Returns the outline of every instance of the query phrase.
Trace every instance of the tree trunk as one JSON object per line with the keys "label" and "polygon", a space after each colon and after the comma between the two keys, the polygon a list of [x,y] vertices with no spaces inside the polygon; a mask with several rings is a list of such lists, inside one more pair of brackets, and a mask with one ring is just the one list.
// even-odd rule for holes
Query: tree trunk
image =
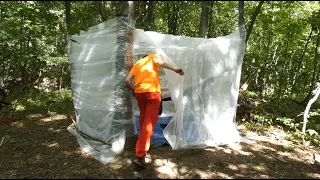
{"label": "tree trunk", "polygon": [[305,102],[311,97],[313,88],[314,88],[315,81],[317,69],[317,61],[318,55],[319,41],[320,31],[318,31],[317,39],[316,44],[315,52],[314,61],[314,66],[312,78],[311,84],[307,95],[303,101],[304,102]]}
{"label": "tree trunk", "polygon": [[239,15],[238,26],[244,25],[244,1],[239,1]]}
{"label": "tree trunk", "polygon": [[215,37],[213,30],[213,25],[214,23],[212,22],[214,18],[213,15],[213,6],[214,2],[212,2],[211,1],[209,10],[208,25],[208,38],[212,38]]}
{"label": "tree trunk", "polygon": [[251,18],[251,21],[249,26],[248,29],[246,37],[246,44],[248,40],[252,31],[254,23],[255,23],[256,17],[257,17],[264,2],[265,1],[260,1],[256,9]]}
{"label": "tree trunk", "polygon": [[209,12],[209,8],[211,4],[211,2],[209,1],[201,1],[202,7],[201,15],[200,20],[200,25],[199,32],[198,36],[202,38],[206,38],[208,33],[208,28]]}
{"label": "tree trunk", "polygon": [[168,21],[168,34],[177,35],[178,19],[179,18],[178,15],[179,9],[176,3],[178,3],[173,1],[169,2],[168,0],[167,5],[168,9],[170,9],[170,11],[167,15]]}
{"label": "tree trunk", "polygon": [[146,19],[147,17],[146,21],[147,23],[146,30],[152,30],[153,28],[155,15],[154,17],[154,3],[157,1],[148,1],[148,3],[146,11]]}
{"label": "tree trunk", "polygon": [[283,89],[287,89],[287,80],[288,76],[285,74],[285,70],[287,70],[283,67],[286,67],[287,62],[288,62],[287,58],[288,50],[289,41],[288,39],[289,37],[287,36],[285,49],[284,52],[284,63],[280,65],[280,70],[278,71],[280,71],[279,75],[280,73],[279,82],[279,86],[277,94],[278,99],[279,98],[283,96],[285,92]]}
{"label": "tree trunk", "polygon": [[107,21],[107,17],[105,9],[103,2],[104,1],[96,1],[96,2],[98,6],[98,11],[102,21],[105,22],[103,21]]}
{"label": "tree trunk", "polygon": [[71,27],[72,23],[71,14],[71,1],[65,1],[65,9],[66,21],[66,25],[68,34],[70,34]]}
{"label": "tree trunk", "polygon": [[136,22],[136,26],[139,27],[143,24],[145,15],[141,13],[143,13],[143,11],[141,11],[141,7],[143,7],[145,2],[146,1],[134,1],[134,13],[138,15],[135,18]]}
{"label": "tree trunk", "polygon": [[123,120],[133,121],[126,128],[126,134],[127,138],[125,147],[131,149],[134,147],[136,140],[136,135],[133,136],[127,133],[136,131],[135,121],[134,117],[133,106],[133,96],[131,91],[125,83],[125,79],[128,73],[132,67],[133,59],[133,45],[134,25],[132,20],[133,12],[133,1],[120,1],[119,4],[117,14],[123,17],[118,17],[117,29],[116,64],[116,71],[117,77],[115,89],[115,98],[116,98],[115,111],[113,119],[114,119],[112,127],[113,127],[114,134],[119,133],[118,127],[123,125]]}
{"label": "tree trunk", "polygon": [[302,64],[303,58],[307,49],[309,43],[314,29],[314,26],[312,26],[309,36],[305,45],[305,47],[302,53],[298,66],[296,70],[292,71],[293,75],[293,82],[290,96],[292,96],[295,90],[296,82],[297,73],[300,69]]}
{"label": "tree trunk", "polygon": [[266,78],[265,76],[268,63],[269,52],[271,41],[271,34],[269,33],[267,46],[265,58],[264,63],[263,62],[261,70],[259,74],[259,78],[258,82],[262,82],[262,85],[259,85],[259,92],[262,98],[264,95],[264,88],[266,88]]}
{"label": "tree trunk", "polygon": [[118,1],[116,5],[116,16],[119,17],[119,16],[126,17],[133,19],[134,15],[134,10],[133,1]]}

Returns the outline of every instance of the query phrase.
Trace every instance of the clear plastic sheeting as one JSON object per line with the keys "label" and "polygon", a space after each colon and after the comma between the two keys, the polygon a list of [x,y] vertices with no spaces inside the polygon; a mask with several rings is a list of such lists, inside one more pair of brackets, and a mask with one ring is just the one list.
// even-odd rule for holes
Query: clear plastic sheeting
{"label": "clear plastic sheeting", "polygon": [[245,47],[245,32],[244,25],[227,36],[209,39],[184,37],[158,33],[133,28],[133,23],[124,18],[115,18],[92,27],[87,31],[71,37],[73,41],[69,41],[69,58],[71,66],[73,99],[76,115],[77,127],[71,125],[67,128],[77,139],[82,149],[104,164],[113,158],[123,150],[126,137],[137,134],[134,122],[134,114],[139,115],[139,110],[136,101],[132,99],[132,95],[126,86],[124,80],[134,62],[147,53],[154,52],[159,53],[163,60],[173,65],[184,69],[185,75],[181,76],[172,71],[165,69],[160,69],[160,75],[163,98],[171,96],[172,101],[163,101],[163,116],[174,116],[164,130],[164,135],[173,149],[214,146],[236,142],[251,142],[240,136],[236,127],[235,118],[242,63]]}
{"label": "clear plastic sheeting", "polygon": [[172,100],[175,106],[162,105],[165,113],[171,112],[174,116],[164,131],[164,135],[173,149],[213,146],[217,146],[234,142],[242,142],[251,143],[248,139],[240,136],[236,126],[235,118],[242,63],[245,47],[245,29],[242,25],[231,34],[223,37],[208,39],[183,37],[179,36],[167,35],[154,32],[144,32],[141,30],[136,30],[135,51],[136,55],[148,51],[154,51],[160,54],[166,61],[184,69],[185,75],[181,76],[169,70],[165,69],[165,73]]}
{"label": "clear plastic sheeting", "polygon": [[69,57],[71,69],[71,78],[73,98],[77,127],[71,125],[67,128],[75,137],[83,150],[104,164],[113,158],[123,150],[126,136],[132,136],[137,134],[135,124],[132,99],[132,93],[129,93],[124,81],[127,74],[132,65],[133,53],[134,24],[126,18],[115,18],[90,28],[87,32],[82,31],[79,35],[73,35],[69,44]]}

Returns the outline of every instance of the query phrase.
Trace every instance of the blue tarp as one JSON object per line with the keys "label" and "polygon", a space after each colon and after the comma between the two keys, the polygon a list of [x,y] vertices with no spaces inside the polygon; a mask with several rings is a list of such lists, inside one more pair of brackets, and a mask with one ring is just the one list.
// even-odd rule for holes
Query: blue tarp
{"label": "blue tarp", "polygon": [[[165,127],[170,121],[172,118],[172,116],[164,117],[159,116],[158,122],[155,124],[154,129],[154,133],[151,138],[151,142],[153,145],[153,147],[157,147],[161,146],[165,144],[169,144],[165,138],[163,134],[163,131]],[[139,117],[141,116],[137,115],[135,116],[136,120],[136,124],[138,135],[140,134]]]}

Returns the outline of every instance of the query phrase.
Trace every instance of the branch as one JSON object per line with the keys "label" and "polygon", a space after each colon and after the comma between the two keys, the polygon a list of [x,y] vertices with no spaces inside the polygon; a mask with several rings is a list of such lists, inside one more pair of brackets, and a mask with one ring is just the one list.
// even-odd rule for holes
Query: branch
{"label": "branch", "polygon": [[243,91],[247,91],[246,90],[248,86],[254,78],[261,70],[257,68],[256,70],[251,73],[251,74],[245,82],[241,87],[240,89]]}
{"label": "branch", "polygon": [[264,2],[265,1],[260,1],[255,11],[252,16],[250,24],[248,30],[246,40],[246,44],[250,36],[251,32],[253,28],[253,26],[257,17]]}
{"label": "branch", "polygon": [[2,145],[4,140],[6,136],[5,134],[4,137],[1,139],[0,146]]}
{"label": "branch", "polygon": [[306,128],[306,124],[308,120],[306,119],[310,116],[308,114],[310,110],[311,105],[316,101],[320,93],[320,83],[318,83],[318,86],[315,91],[315,96],[310,100],[309,101],[305,110],[304,114],[304,118],[302,130],[302,133],[305,134]]}

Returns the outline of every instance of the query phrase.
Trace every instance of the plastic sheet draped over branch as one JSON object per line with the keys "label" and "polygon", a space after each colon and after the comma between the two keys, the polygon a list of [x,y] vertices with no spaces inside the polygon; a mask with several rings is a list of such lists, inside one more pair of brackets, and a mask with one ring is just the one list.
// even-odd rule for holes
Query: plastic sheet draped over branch
{"label": "plastic sheet draped over branch", "polygon": [[[83,149],[101,162],[106,163],[122,150],[125,142],[125,136],[130,136],[136,134],[131,97],[125,86],[124,79],[132,65],[132,59],[151,51],[159,53],[163,60],[185,70],[185,75],[181,76],[172,71],[166,69],[160,71],[162,87],[167,86],[169,91],[163,91],[162,94],[166,93],[172,98],[172,102],[163,102],[163,112],[174,117],[164,130],[164,135],[173,149],[177,149],[193,147],[216,146],[233,142],[245,141],[246,139],[240,137],[234,120],[236,110],[242,63],[245,46],[244,40],[245,28],[241,27],[231,34],[223,37],[208,39],[176,36],[137,29],[133,29],[133,23],[124,18],[114,18],[91,28],[86,32],[81,32],[80,35],[75,35],[71,38],[79,43],[69,42],[70,48],[69,56],[72,74],[72,87],[74,104],[79,131],[112,144],[112,146],[85,139],[70,124],[69,131],[76,136],[80,145]],[[133,36],[134,42],[132,47]]]}

